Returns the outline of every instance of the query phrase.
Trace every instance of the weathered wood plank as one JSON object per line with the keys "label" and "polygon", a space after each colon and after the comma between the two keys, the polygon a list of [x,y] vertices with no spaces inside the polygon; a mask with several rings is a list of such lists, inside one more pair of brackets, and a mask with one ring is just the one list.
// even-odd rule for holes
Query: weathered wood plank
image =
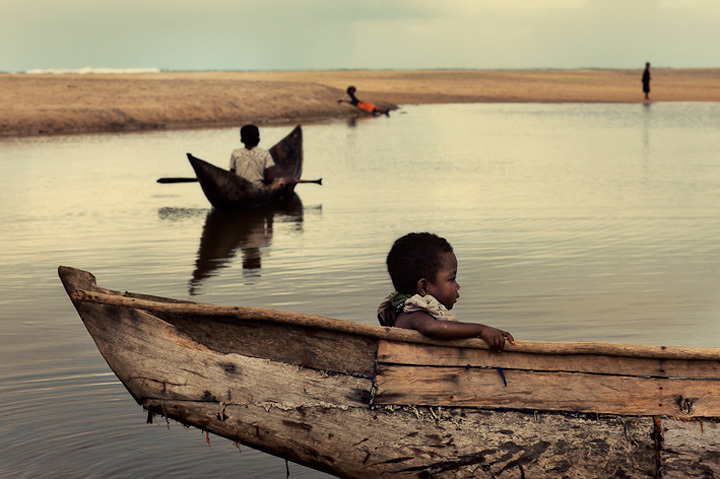
{"label": "weathered wood plank", "polygon": [[517,478],[602,477],[655,478],[655,455],[652,419],[636,418],[568,416],[557,414],[533,414],[509,411],[497,412],[450,409],[437,412],[422,408],[387,410],[383,409],[351,408],[346,410],[315,408],[289,409],[265,408],[254,405],[229,405],[224,410],[224,421],[219,420],[214,404],[152,400],[144,404],[152,410],[190,424],[198,424],[205,430],[316,469],[347,478],[389,477],[420,478]]}
{"label": "weathered wood plank", "polygon": [[[72,283],[66,282],[66,288],[73,302],[89,302],[141,309],[157,313],[213,316],[214,318],[224,316],[254,321],[271,322],[309,326],[394,341],[402,341],[443,346],[453,346],[482,349],[489,349],[485,342],[477,338],[447,341],[429,339],[417,331],[340,320],[324,317],[269,309],[234,306],[221,306],[199,303],[177,303],[150,301],[116,294],[108,294],[87,290],[72,290]],[[605,354],[614,356],[719,360],[720,356],[720,348],[698,348],[655,346],[591,342],[556,342],[522,341],[517,340],[513,351],[554,354]]]}
{"label": "weathered wood plank", "polygon": [[720,417],[720,381],[706,380],[682,380],[632,377],[577,373],[530,371],[503,369],[501,374],[499,369],[443,367],[403,366],[379,364],[377,370],[375,404],[459,406],[466,407],[484,407],[606,413],[624,415],[666,415],[680,417]]}
{"label": "weathered wood plank", "polygon": [[378,362],[392,364],[442,366],[500,367],[507,369],[519,369],[543,371],[558,371],[660,377],[691,378],[707,378],[720,379],[720,356],[713,360],[700,360],[665,358],[652,358],[608,356],[593,354],[572,354],[532,353],[516,351],[511,347],[500,353],[482,349],[463,348],[380,340],[378,348]]}
{"label": "weathered wood plank", "polygon": [[704,420],[684,421],[675,419],[663,418],[660,422],[663,432],[663,438],[660,454],[660,466],[661,478],[666,479],[709,478],[720,477],[720,424],[717,420]]}
{"label": "weathered wood plank", "polygon": [[251,357],[260,357],[321,370],[326,370],[370,377],[374,372],[378,339],[335,331],[322,330],[317,327],[254,321],[226,317],[214,318],[203,316],[174,315],[159,313],[156,315],[171,324],[180,332],[190,337],[195,341],[219,352],[228,353],[236,352]]}
{"label": "weathered wood plank", "polygon": [[[103,356],[118,377],[139,402],[143,398],[158,398],[207,401],[219,403],[244,402],[284,404],[288,408],[318,405],[333,407],[367,406],[370,398],[371,379],[342,374],[334,374],[264,359],[247,357],[239,354],[216,351],[196,341],[150,313],[95,304],[81,304],[80,308],[84,322]],[[114,317],[113,328],[107,328],[107,317]]]}

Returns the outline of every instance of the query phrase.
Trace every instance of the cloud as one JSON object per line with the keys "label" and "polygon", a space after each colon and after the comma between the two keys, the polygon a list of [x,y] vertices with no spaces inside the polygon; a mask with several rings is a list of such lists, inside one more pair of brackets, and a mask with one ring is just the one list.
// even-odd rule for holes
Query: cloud
{"label": "cloud", "polygon": [[717,11],[718,6],[716,0],[660,0],[658,4],[658,8],[663,9],[674,9],[708,11]]}
{"label": "cloud", "polygon": [[573,10],[589,6],[587,0],[481,0],[456,0],[449,3],[449,7],[468,12],[482,12],[486,11],[509,12],[522,15],[540,12],[550,12],[560,10]]}
{"label": "cloud", "polygon": [[40,68],[78,68],[82,67],[259,70],[338,68],[526,68],[629,67],[649,59],[659,66],[715,66],[717,62],[713,46],[720,41],[716,22],[720,15],[720,3],[708,0],[455,0],[224,0],[139,0],[109,1],[85,0],[4,0],[0,26],[0,70],[13,71]]}

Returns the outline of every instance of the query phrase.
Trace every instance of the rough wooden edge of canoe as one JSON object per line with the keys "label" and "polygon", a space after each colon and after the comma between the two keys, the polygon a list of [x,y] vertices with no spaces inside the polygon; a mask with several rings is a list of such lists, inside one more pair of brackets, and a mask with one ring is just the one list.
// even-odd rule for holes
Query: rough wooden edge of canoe
{"label": "rough wooden edge of canoe", "polygon": [[[58,272],[67,292],[73,301],[88,302],[138,309],[158,313],[195,315],[210,315],[240,318],[244,320],[269,321],[332,330],[380,339],[457,347],[488,349],[487,343],[479,339],[470,339],[446,341],[433,340],[416,331],[387,327],[300,313],[295,313],[272,309],[236,306],[226,306],[178,300],[148,295],[115,291],[97,286],[95,276],[88,272],[65,266],[59,266]],[[650,358],[672,358],[706,360],[720,360],[720,348],[641,345],[599,342],[560,342],[516,340],[515,346],[508,346],[508,350],[528,353],[561,355],[568,354],[601,354],[615,356]]]}

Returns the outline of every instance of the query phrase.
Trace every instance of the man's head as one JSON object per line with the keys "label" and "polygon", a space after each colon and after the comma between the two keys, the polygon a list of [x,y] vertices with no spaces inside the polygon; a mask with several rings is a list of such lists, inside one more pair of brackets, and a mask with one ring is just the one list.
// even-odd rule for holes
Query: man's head
{"label": "man's head", "polygon": [[248,124],[241,127],[240,134],[241,142],[249,146],[255,146],[259,143],[260,139],[259,130],[257,126],[252,124]]}

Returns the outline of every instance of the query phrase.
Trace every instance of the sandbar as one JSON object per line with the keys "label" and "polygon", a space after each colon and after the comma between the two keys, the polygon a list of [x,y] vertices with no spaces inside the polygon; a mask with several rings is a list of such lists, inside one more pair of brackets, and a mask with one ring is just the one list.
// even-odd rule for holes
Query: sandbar
{"label": "sandbar", "polygon": [[[345,103],[338,103],[338,99],[346,99],[346,86],[355,85],[358,98],[384,108],[401,109],[403,105],[441,103],[516,102],[645,102],[641,86],[642,68],[629,69],[528,70],[354,70],[253,72],[229,71],[108,74],[0,74],[0,136],[15,136],[238,126],[246,123],[267,124],[295,124],[358,117],[367,114]],[[657,68],[652,70],[650,102],[720,102],[720,69],[685,69]]]}

